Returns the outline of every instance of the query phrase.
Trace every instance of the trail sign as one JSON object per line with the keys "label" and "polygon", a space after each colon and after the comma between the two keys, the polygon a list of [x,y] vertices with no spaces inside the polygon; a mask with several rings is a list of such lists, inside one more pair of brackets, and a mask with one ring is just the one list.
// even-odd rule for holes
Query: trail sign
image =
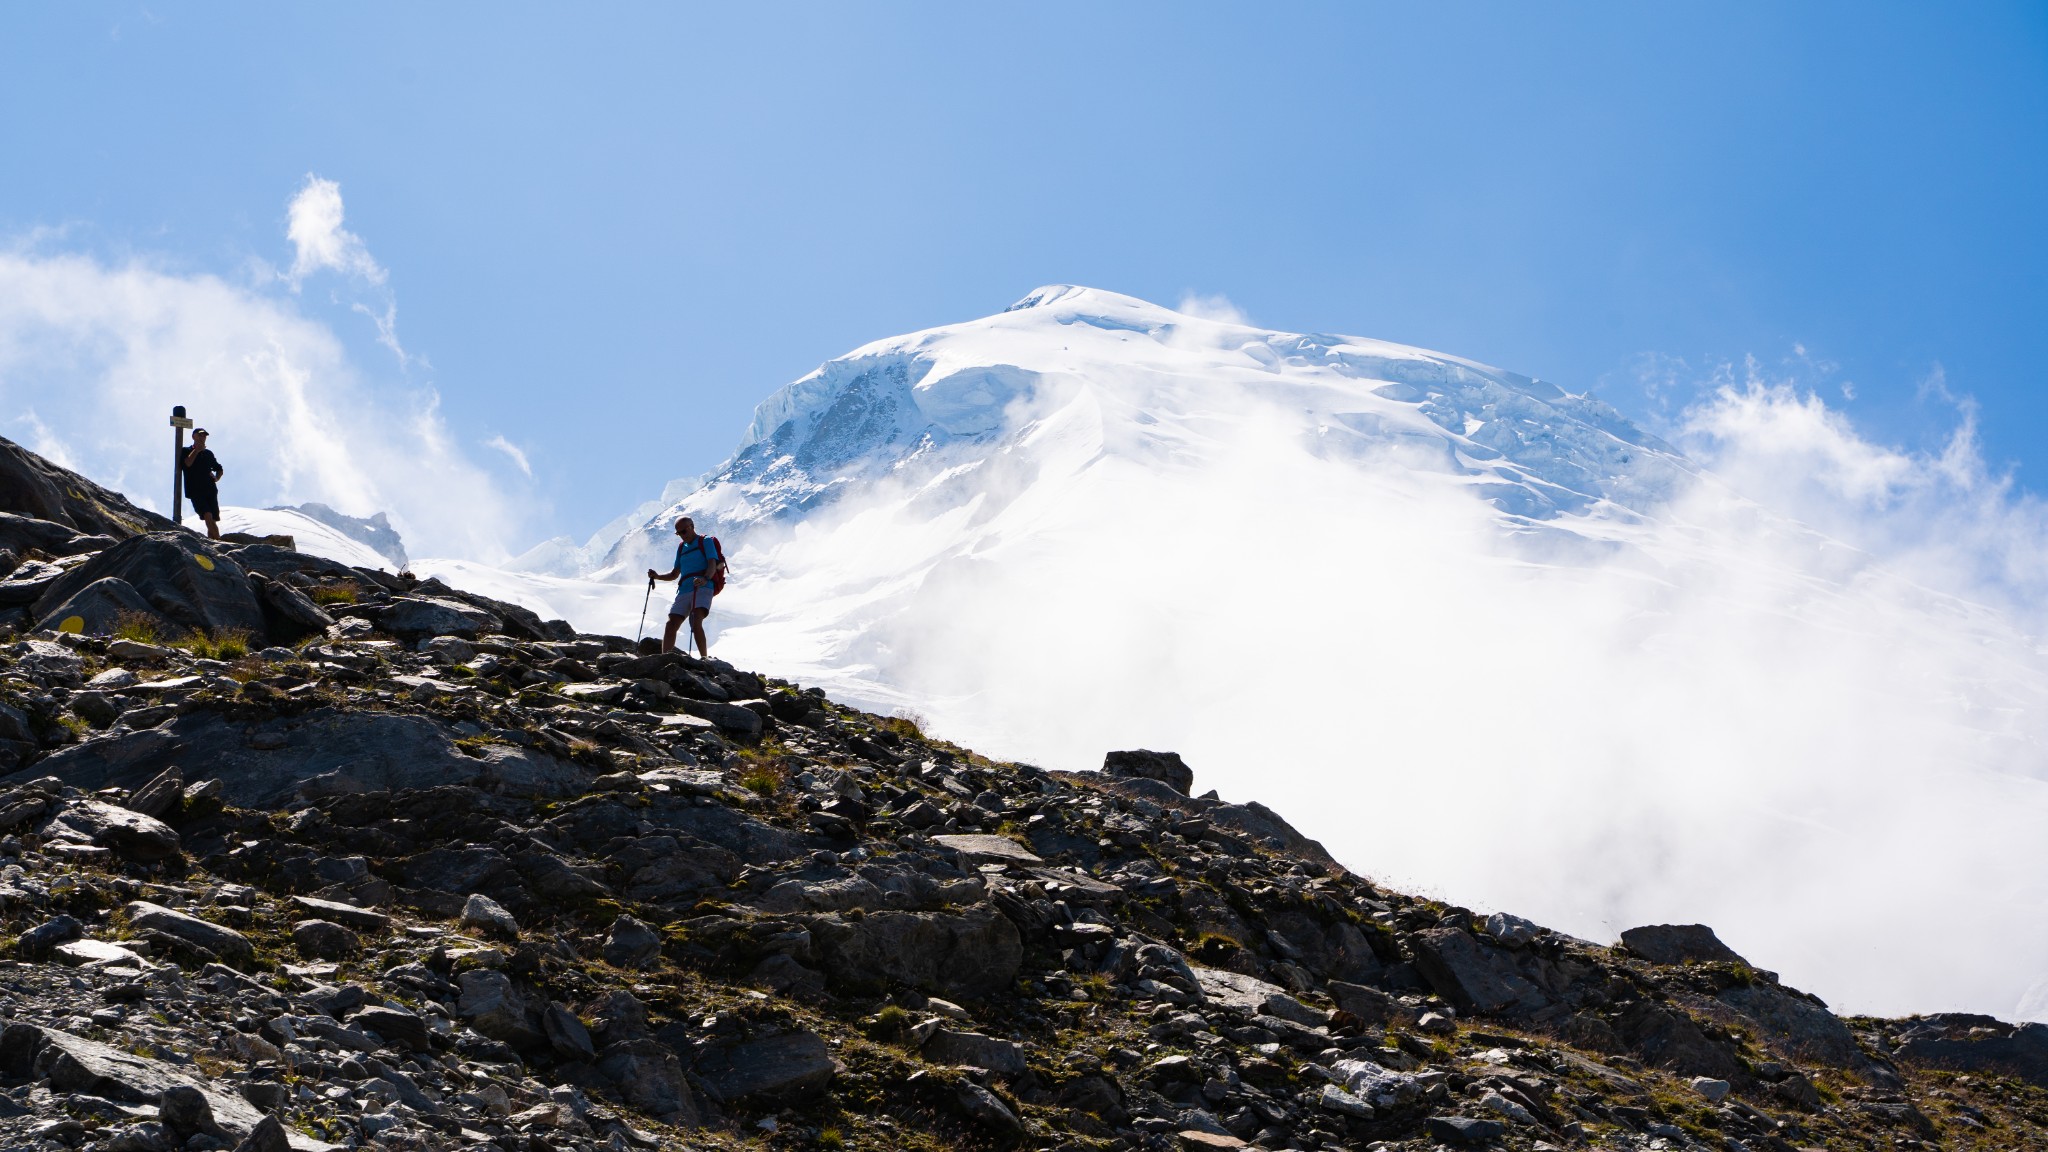
{"label": "trail sign", "polygon": [[174,524],[182,524],[184,439],[186,430],[194,427],[194,421],[186,416],[185,406],[179,405],[172,408],[169,423],[174,430],[174,462],[173,496],[172,500]]}

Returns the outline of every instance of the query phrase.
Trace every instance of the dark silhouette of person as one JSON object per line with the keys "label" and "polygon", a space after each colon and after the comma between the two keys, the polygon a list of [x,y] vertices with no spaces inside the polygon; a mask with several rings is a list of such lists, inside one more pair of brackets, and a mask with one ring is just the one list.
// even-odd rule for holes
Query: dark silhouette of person
{"label": "dark silhouette of person", "polygon": [[185,490],[195,512],[207,525],[207,534],[210,539],[220,539],[219,521],[220,511],[217,483],[225,471],[207,445],[210,434],[202,428],[194,431],[192,445],[184,457],[183,466]]}

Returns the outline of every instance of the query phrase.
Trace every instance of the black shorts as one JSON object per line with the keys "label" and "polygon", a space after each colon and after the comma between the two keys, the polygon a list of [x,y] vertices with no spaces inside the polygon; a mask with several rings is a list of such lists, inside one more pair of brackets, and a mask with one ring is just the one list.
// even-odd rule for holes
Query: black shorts
{"label": "black shorts", "polygon": [[193,492],[187,494],[196,514],[203,519],[208,517],[219,519],[220,509],[217,491],[203,493]]}

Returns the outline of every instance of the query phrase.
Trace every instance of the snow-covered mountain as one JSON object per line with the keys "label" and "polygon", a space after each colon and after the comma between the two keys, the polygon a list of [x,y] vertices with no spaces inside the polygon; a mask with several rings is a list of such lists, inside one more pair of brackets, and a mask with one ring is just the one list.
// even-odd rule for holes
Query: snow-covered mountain
{"label": "snow-covered mountain", "polygon": [[310,503],[299,506],[276,506],[264,509],[230,506],[222,508],[221,527],[226,531],[265,535],[291,535],[298,550],[357,566],[394,571],[405,571],[409,562],[400,536],[382,512],[369,517],[350,517],[322,504]]}
{"label": "snow-covered mountain", "polygon": [[[488,590],[609,630],[633,628],[648,568],[668,566],[673,518],[687,513],[726,544],[734,575],[713,616],[715,650],[870,705],[914,710],[963,743],[1061,767],[1092,767],[1108,747],[1172,747],[1226,794],[1276,796],[1348,864],[1483,906],[1539,911],[1554,925],[1596,938],[1634,922],[1705,920],[1741,948],[1784,958],[1788,977],[1864,1011],[1958,1008],[2048,1016],[2048,661],[2032,640],[1985,606],[1903,579],[1875,558],[1761,506],[1594,398],[1456,357],[1363,338],[1275,332],[1087,288],[1054,285],[993,316],[879,341],[830,362],[764,400],[733,457],[701,479],[679,482],[585,545],[558,543]],[[1910,941],[1882,928],[1900,906],[1927,920]]]}

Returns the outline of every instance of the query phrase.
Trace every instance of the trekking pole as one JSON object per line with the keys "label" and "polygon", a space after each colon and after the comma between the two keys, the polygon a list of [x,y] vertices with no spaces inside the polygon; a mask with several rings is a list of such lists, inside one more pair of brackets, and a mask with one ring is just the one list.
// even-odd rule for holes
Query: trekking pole
{"label": "trekking pole", "polygon": [[643,597],[643,610],[638,628],[636,632],[636,647],[644,636],[645,618],[655,581],[649,577],[646,593]]}

